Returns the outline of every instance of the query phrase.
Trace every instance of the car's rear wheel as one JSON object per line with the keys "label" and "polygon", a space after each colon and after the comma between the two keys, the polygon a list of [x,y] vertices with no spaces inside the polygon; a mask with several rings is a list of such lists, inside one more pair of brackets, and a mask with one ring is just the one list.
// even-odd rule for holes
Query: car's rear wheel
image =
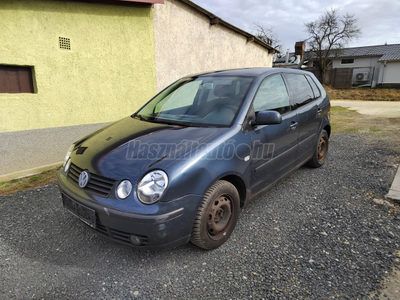
{"label": "car's rear wheel", "polygon": [[311,159],[307,164],[312,167],[316,167],[314,168],[320,167],[323,165],[327,157],[328,151],[329,141],[329,137],[326,131],[322,130],[319,137],[318,142],[314,151],[313,157]]}
{"label": "car's rear wheel", "polygon": [[198,210],[192,231],[191,242],[201,248],[209,250],[216,248],[223,244],[230,236],[237,222],[240,206],[240,199],[237,189],[230,183],[221,179],[215,183],[207,192],[204,196],[201,204]]}

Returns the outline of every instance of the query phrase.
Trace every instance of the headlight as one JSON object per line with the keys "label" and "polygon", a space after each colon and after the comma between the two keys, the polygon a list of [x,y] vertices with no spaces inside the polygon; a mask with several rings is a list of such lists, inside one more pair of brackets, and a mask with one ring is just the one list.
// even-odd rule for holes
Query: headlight
{"label": "headlight", "polygon": [[73,150],[75,145],[73,145],[75,144],[71,145],[64,159],[63,166],[64,168]]}
{"label": "headlight", "polygon": [[156,170],[150,172],[144,176],[137,186],[137,191],[138,197],[141,202],[145,204],[152,204],[158,201],[161,197],[167,187],[168,183],[168,178],[166,173],[160,170]]}
{"label": "headlight", "polygon": [[130,181],[128,180],[124,180],[118,185],[117,190],[117,194],[120,199],[123,199],[127,198],[130,194],[132,190],[132,185]]}
{"label": "headlight", "polygon": [[68,160],[64,167],[64,172],[67,173],[71,164],[71,159],[68,159]]}

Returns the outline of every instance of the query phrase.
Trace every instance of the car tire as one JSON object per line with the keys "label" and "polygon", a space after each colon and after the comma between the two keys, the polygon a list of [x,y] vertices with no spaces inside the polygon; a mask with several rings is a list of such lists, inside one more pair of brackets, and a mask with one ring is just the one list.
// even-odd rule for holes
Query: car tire
{"label": "car tire", "polygon": [[230,183],[223,180],[219,180],[208,190],[204,196],[201,204],[198,209],[192,231],[191,242],[201,248],[208,250],[214,249],[222,245],[230,236],[237,222],[240,208],[240,198],[237,189]]}
{"label": "car tire", "polygon": [[314,151],[313,157],[308,161],[307,165],[311,167],[317,168],[322,166],[326,160],[328,152],[329,144],[329,137],[326,131],[322,130],[319,137],[318,142]]}

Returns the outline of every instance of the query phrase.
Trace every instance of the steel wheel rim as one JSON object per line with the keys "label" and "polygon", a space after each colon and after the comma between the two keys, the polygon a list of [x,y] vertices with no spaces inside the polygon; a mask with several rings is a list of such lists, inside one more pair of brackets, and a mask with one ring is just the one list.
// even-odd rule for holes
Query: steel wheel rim
{"label": "steel wheel rim", "polygon": [[207,211],[207,232],[210,238],[216,240],[220,239],[222,236],[226,235],[226,230],[230,222],[232,215],[232,202],[231,198],[227,195],[223,195],[213,200]]}
{"label": "steel wheel rim", "polygon": [[321,137],[321,138],[318,145],[318,159],[319,163],[322,163],[325,159],[327,152],[327,141],[325,137]]}

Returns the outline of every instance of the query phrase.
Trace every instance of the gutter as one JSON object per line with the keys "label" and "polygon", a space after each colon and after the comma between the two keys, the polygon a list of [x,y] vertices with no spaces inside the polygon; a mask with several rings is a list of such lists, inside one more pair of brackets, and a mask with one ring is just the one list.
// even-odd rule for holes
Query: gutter
{"label": "gutter", "polygon": [[387,65],[387,61],[385,59],[384,63],[384,67],[383,71],[382,80],[381,84],[384,84],[386,72]]}

